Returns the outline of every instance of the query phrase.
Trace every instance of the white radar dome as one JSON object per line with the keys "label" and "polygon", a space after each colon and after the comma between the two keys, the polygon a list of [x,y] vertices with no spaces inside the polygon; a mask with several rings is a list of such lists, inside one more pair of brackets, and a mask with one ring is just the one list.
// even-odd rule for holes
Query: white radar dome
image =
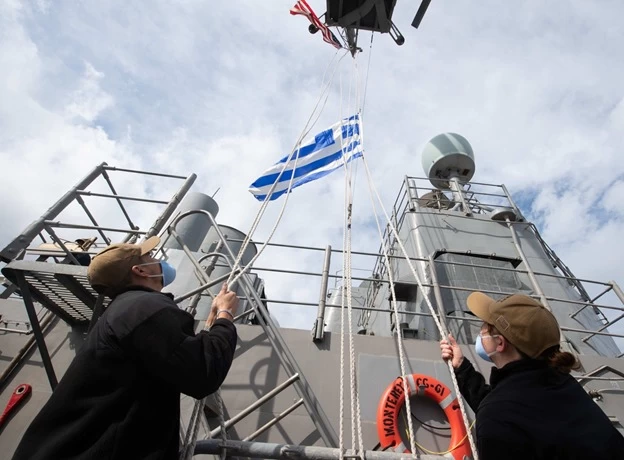
{"label": "white radar dome", "polygon": [[422,163],[424,171],[434,187],[441,189],[449,189],[448,179],[452,177],[456,177],[462,182],[467,182],[473,177],[475,170],[474,154],[471,146],[467,140],[461,135],[454,133],[445,133],[437,135],[433,138],[425,145],[422,155]]}

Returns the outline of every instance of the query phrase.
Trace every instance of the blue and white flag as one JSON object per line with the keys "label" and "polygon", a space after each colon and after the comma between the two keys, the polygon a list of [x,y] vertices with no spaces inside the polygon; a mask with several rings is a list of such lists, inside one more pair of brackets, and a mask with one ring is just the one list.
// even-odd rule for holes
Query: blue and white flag
{"label": "blue and white flag", "polygon": [[[312,139],[305,141],[297,150],[285,157],[268,169],[250,186],[249,191],[260,201],[264,201],[273,184],[277,181],[277,184],[268,200],[274,200],[287,192],[291,178],[294,174],[291,189],[322,177],[341,167],[352,160],[362,156],[362,148],[360,134],[360,119],[358,113],[339,122],[317,135]],[[286,167],[280,175],[285,163]]]}

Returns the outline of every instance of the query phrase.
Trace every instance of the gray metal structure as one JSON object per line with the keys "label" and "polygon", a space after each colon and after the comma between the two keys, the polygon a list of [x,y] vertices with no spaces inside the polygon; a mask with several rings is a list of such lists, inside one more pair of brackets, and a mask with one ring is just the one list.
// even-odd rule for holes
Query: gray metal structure
{"label": "gray metal structure", "polygon": [[[490,367],[474,354],[472,344],[480,323],[465,308],[466,295],[477,290],[499,297],[520,291],[541,300],[560,320],[563,347],[577,355],[583,367],[576,377],[621,431],[624,420],[624,362],[616,341],[624,337],[610,328],[624,317],[624,293],[614,281],[598,282],[576,278],[541,237],[535,225],[528,223],[504,186],[467,182],[475,171],[450,174],[444,148],[440,157],[433,154],[433,163],[443,158],[444,178],[437,167],[426,168],[429,178],[404,177],[378,252],[352,252],[370,273],[354,272],[352,289],[354,338],[363,435],[367,458],[400,458],[406,455],[378,451],[376,412],[381,393],[400,374],[395,334],[403,334],[408,373],[428,374],[452,387],[448,369],[439,356],[439,334],[424,298],[431,300],[438,316],[458,340],[467,356],[488,376]],[[97,295],[86,282],[86,267],[90,257],[110,242],[127,241],[160,233],[164,242],[158,253],[178,267],[178,279],[170,287],[180,307],[194,314],[200,328],[207,315],[210,299],[229,274],[246,234],[217,222],[218,204],[205,194],[186,194],[195,179],[115,168],[102,163],[0,252],[6,289],[0,294],[0,327],[0,404],[6,404],[16,384],[31,383],[34,393],[0,432],[0,451],[11,455],[27,426],[50,395],[88,332],[110,301]],[[243,256],[241,266],[248,270],[234,287],[242,303],[237,320],[239,343],[232,368],[221,389],[229,455],[253,458],[337,458],[339,419],[344,415],[345,433],[352,432],[349,404],[339,413],[340,309],[342,295],[340,249],[269,242],[266,250],[292,251],[292,259],[319,257],[318,271],[296,270],[250,262],[262,243],[255,241]],[[432,451],[443,452],[449,448],[448,424],[437,404],[415,397],[411,403],[417,442]],[[180,181],[181,185],[169,202],[118,194],[108,173],[112,171]],[[209,398],[201,416],[196,458],[217,456],[222,446],[216,408]],[[264,275],[278,272],[286,284],[293,280],[318,285],[319,299],[290,299],[266,298]],[[311,308],[317,312],[311,330],[279,328],[269,311],[272,305],[289,305],[292,309]],[[121,208],[121,218],[100,225],[82,197],[109,198]],[[159,207],[154,221],[141,230],[124,205],[126,201]],[[91,224],[86,225],[59,219],[72,203],[80,205]],[[193,407],[191,398],[181,397],[183,440]],[[400,318],[395,322],[390,304],[389,273],[394,280]],[[422,284],[420,289],[399,247],[404,246]],[[93,192],[88,189],[99,178],[109,187],[110,193]],[[384,263],[383,250],[389,251],[389,264]],[[345,435],[347,449],[353,449],[350,437]],[[616,304],[602,302],[610,296]],[[425,454],[420,458],[442,458]]]}

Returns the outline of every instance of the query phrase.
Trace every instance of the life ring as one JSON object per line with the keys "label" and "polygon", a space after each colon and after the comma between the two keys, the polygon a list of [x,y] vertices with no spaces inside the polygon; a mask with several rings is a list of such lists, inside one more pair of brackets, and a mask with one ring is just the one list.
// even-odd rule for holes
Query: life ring
{"label": "life ring", "polygon": [[[418,374],[406,375],[407,386],[409,395],[416,394],[430,398],[442,408],[450,424],[451,430],[451,437],[448,452],[456,460],[472,459],[472,454],[465,427],[457,399],[446,385],[436,379],[429,376]],[[376,425],[381,448],[385,450],[392,447],[395,452],[410,453],[409,448],[405,446],[401,438],[398,421],[400,411],[405,402],[403,377],[399,377],[387,387],[378,405]]]}

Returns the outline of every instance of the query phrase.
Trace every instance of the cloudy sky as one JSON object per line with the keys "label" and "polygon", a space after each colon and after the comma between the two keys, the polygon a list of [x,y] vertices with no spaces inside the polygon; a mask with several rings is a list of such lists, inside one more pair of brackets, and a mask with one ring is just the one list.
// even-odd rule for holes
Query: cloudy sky
{"label": "cloudy sky", "polygon": [[[181,174],[198,173],[197,190],[212,194],[218,189],[219,222],[247,231],[260,206],[245,189],[266,167],[289,152],[316,104],[325,70],[336,54],[333,48],[307,32],[307,19],[287,14],[294,0],[210,2],[204,0],[94,1],[0,0],[0,161],[2,166],[0,247],[6,243],[95,165],[105,161],[112,165]],[[415,2],[399,1],[393,19],[407,40],[400,48],[386,35],[375,35],[371,50],[369,34],[360,37],[363,50],[357,61],[361,95],[366,81],[365,118],[367,160],[386,207],[392,205],[404,174],[421,176],[420,152],[424,143],[439,132],[457,131],[470,140],[478,159],[475,180],[506,184],[529,217],[538,224],[544,237],[578,276],[624,283],[622,228],[624,223],[624,61],[622,57],[624,4],[620,1],[479,1],[433,2],[419,30],[410,27]],[[294,191],[274,241],[315,246],[342,246],[343,174],[338,173]],[[327,102],[316,127],[323,130],[352,108],[354,62],[348,56],[340,61]],[[376,251],[379,242],[372,223],[363,169],[357,169],[353,249]],[[314,300],[318,295],[318,282],[298,283],[279,275],[266,275],[268,293],[276,298]],[[321,255],[281,252],[259,261],[263,267],[279,260],[282,267],[320,271]],[[121,180],[120,190],[166,199],[174,192],[169,182]],[[294,311],[290,306],[274,309],[283,325],[311,328],[315,309]],[[279,200],[269,210],[256,235],[259,240],[266,238],[283,203]],[[326,2],[309,0],[320,15]],[[337,255],[331,268],[335,274],[342,266]]]}

